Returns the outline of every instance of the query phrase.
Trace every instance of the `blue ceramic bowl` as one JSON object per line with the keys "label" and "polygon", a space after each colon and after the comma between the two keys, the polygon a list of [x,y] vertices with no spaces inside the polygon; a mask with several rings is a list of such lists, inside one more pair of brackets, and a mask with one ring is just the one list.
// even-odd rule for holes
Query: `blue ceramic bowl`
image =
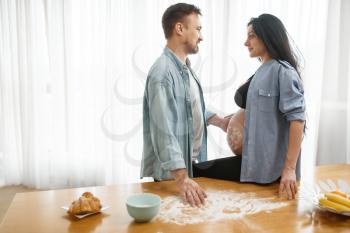
{"label": "blue ceramic bowl", "polygon": [[128,197],[126,202],[127,210],[130,216],[134,218],[136,222],[145,222],[149,221],[154,217],[156,216],[159,210],[161,201],[161,198],[157,195],[149,193],[143,193],[139,194],[136,194],[129,197]]}

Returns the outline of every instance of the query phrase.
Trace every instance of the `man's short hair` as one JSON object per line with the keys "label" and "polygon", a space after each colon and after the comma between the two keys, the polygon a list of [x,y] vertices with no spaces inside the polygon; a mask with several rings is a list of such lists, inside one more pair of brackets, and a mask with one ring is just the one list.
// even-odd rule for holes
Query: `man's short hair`
{"label": "man's short hair", "polygon": [[171,6],[167,8],[163,15],[162,20],[162,25],[165,36],[166,39],[170,38],[172,34],[173,29],[176,23],[180,22],[184,23],[184,18],[189,15],[193,13],[195,13],[201,16],[201,12],[199,8],[194,5],[190,4],[182,3],[178,3],[176,4]]}

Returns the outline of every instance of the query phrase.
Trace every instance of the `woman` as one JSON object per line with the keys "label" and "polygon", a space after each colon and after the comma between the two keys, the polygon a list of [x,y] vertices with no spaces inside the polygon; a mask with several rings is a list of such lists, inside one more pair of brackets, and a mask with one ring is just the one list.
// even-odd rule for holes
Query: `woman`
{"label": "woman", "polygon": [[[244,44],[248,49],[250,56],[260,60],[261,65],[252,77],[242,86],[238,89],[235,98],[236,103],[244,110],[244,133],[242,155],[210,161],[194,165],[194,176],[201,176],[245,182],[251,182],[267,184],[280,180],[279,194],[287,193],[288,199],[294,198],[297,191],[296,180],[300,178],[300,150],[304,127],[305,117],[305,108],[304,93],[297,60],[292,50],[285,27],[277,17],[269,14],[263,14],[256,18],[252,18],[247,27],[247,38]],[[230,167],[231,173],[226,170]],[[240,171],[238,176],[236,170]]]}

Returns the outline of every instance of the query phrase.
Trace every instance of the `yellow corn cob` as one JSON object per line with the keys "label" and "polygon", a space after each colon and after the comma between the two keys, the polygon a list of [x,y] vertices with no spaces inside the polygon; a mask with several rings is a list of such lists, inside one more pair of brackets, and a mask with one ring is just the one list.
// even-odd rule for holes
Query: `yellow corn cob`
{"label": "yellow corn cob", "polygon": [[333,193],[341,196],[345,198],[348,198],[349,200],[349,196],[345,193],[338,190],[336,190],[329,193]]}
{"label": "yellow corn cob", "polygon": [[332,193],[326,193],[325,195],[328,200],[347,206],[349,209],[350,207],[350,200],[339,195]]}
{"label": "yellow corn cob", "polygon": [[323,206],[328,207],[334,209],[339,212],[350,212],[350,208],[348,208],[348,207],[338,203],[328,200],[325,198],[320,198],[319,200],[319,204]]}

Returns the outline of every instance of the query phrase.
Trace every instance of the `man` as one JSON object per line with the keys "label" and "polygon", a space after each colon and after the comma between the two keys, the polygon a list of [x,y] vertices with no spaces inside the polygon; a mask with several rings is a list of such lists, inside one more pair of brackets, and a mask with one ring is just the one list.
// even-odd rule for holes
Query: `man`
{"label": "man", "polygon": [[182,199],[192,205],[199,205],[204,203],[206,195],[203,189],[192,179],[192,162],[197,161],[205,161],[207,157],[207,150],[206,146],[207,134],[206,124],[212,124],[226,131],[229,118],[222,118],[206,110],[201,86],[197,77],[191,68],[187,56],[199,52],[198,44],[202,41],[200,15],[200,9],[193,5],[183,3],[179,3],[169,7],[165,12],[162,18],[162,25],[167,43],[163,53],[156,61],[151,68],[148,75],[145,88],[143,104],[143,155],[141,169],[141,177],[152,177],[157,181],[175,179]]}

